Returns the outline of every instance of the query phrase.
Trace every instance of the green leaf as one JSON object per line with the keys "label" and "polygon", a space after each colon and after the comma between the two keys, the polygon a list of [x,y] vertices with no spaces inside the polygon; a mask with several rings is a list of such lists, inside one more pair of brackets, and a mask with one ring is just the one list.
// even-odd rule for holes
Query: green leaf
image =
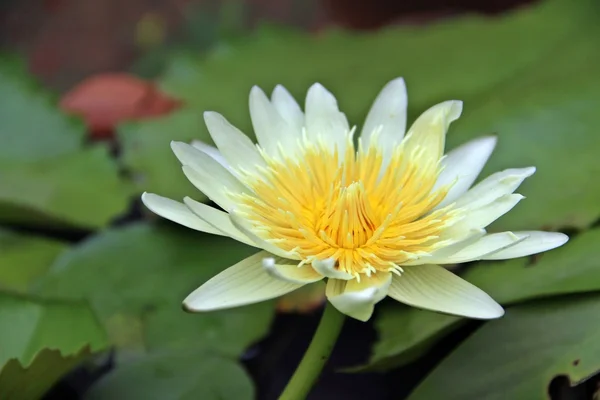
{"label": "green leaf", "polygon": [[55,159],[23,164],[9,164],[2,166],[0,174],[0,220],[7,222],[27,224],[29,225],[38,224],[95,228],[103,227],[119,214],[125,211],[129,202],[130,189],[120,177],[117,167],[104,147],[95,147],[90,149],[68,154]]}
{"label": "green leaf", "polygon": [[458,134],[449,136],[450,145],[460,144],[485,132],[495,132],[499,134],[498,147],[483,172],[482,176],[507,168],[534,165],[537,169],[536,174],[525,182],[518,191],[528,197],[513,210],[494,224],[491,229],[496,231],[509,230],[554,229],[569,227],[584,228],[590,225],[600,217],[600,190],[595,177],[600,171],[597,155],[600,151],[600,137],[594,131],[594,127],[600,125],[600,115],[596,112],[600,106],[600,70],[591,66],[600,64],[600,49],[591,37],[596,37],[600,30],[582,32],[573,38],[563,47],[550,54],[517,78],[505,83],[490,94],[488,100],[483,100],[466,111],[453,131]]}
{"label": "green leaf", "polygon": [[14,161],[19,163],[44,160],[67,154],[77,150],[82,144],[85,137],[85,130],[82,122],[57,111],[55,99],[41,89],[21,70],[23,66],[14,58],[3,58],[0,64],[0,133],[4,144],[0,148],[0,162]]}
{"label": "green leaf", "polygon": [[2,399],[9,400],[29,400],[41,398],[51,387],[70,371],[82,363],[93,354],[87,346],[77,352],[72,354],[66,355],[57,350],[53,350],[45,348],[38,352],[28,367],[24,368],[17,359],[12,359],[8,361],[0,371],[0,395]]}
{"label": "green leaf", "polygon": [[203,352],[186,350],[185,351],[162,353],[149,355],[121,366],[104,377],[93,387],[86,397],[87,400],[127,400],[131,399],[160,400],[190,400],[194,399],[211,400],[236,400],[253,399],[253,384],[241,366],[235,361]]}
{"label": "green leaf", "polygon": [[80,302],[70,302],[39,300],[0,292],[0,326],[8,329],[0,329],[0,398],[13,400],[18,399],[33,399],[41,397],[56,381],[91,354],[103,350],[107,345],[106,334],[87,304]]}
{"label": "green leaf", "polygon": [[[140,188],[176,198],[195,192],[183,179],[168,145],[168,141],[198,139],[211,142],[201,117],[203,111],[213,110],[221,113],[252,137],[248,106],[248,95],[251,87],[257,84],[269,93],[277,83],[283,84],[302,102],[309,86],[315,82],[322,82],[338,97],[341,108],[353,123],[361,124],[378,90],[388,81],[400,75],[404,76],[408,85],[410,114],[414,116],[440,101],[455,97],[467,101],[467,110],[493,98],[497,88],[534,64],[539,70],[539,61],[559,47],[575,33],[592,24],[593,2],[553,0],[496,18],[468,16],[424,27],[391,28],[368,34],[333,31],[323,32],[317,36],[284,29],[264,28],[256,34],[217,48],[207,58],[176,53],[161,81],[162,87],[185,102],[187,109],[167,118],[131,125],[120,129],[125,165],[141,177]],[[545,188],[540,198],[555,184],[543,179],[537,183]],[[489,133],[493,125],[478,126],[479,134]],[[553,223],[550,213],[541,223]],[[526,158],[515,160],[517,164],[531,161]],[[523,134],[524,127],[515,127],[516,132]],[[573,204],[569,208],[574,210],[581,204]]]}
{"label": "green leaf", "polygon": [[[482,262],[467,270],[462,277],[485,291],[504,306],[537,298],[568,294],[600,291],[600,270],[596,261],[600,256],[600,248],[596,245],[600,240],[600,229],[594,229],[580,234],[562,247],[538,256],[538,260],[532,265],[526,257],[502,262]],[[368,364],[358,370],[383,370],[406,364],[426,351],[441,337],[465,321],[461,318],[401,306],[383,308],[377,318],[377,328],[380,336]]]}
{"label": "green leaf", "polygon": [[170,142],[174,140],[188,142],[197,138],[204,124],[201,113],[187,109],[182,111],[176,112],[164,118],[127,124],[119,127],[119,138],[124,149],[123,162],[134,176],[134,181],[140,192],[146,191],[159,193],[163,196],[179,199],[191,194],[199,201],[207,200],[205,196],[198,191],[187,179],[181,171],[181,166],[171,151]]}
{"label": "green leaf", "polygon": [[201,348],[237,357],[248,345],[262,336],[268,329],[273,312],[273,304],[269,302],[230,310],[199,314],[188,314],[181,309],[181,301],[195,288],[225,268],[250,255],[257,250],[223,237],[207,235],[173,226],[136,224],[124,228],[110,229],[65,253],[59,258],[41,283],[40,294],[75,299],[88,299],[108,330],[113,343],[124,349],[138,351],[145,349],[180,348]]}
{"label": "green leaf", "polygon": [[0,63],[0,135],[3,144],[0,148],[0,221],[31,225],[75,226],[85,228],[102,228],[128,207],[130,189],[119,175],[118,167],[105,148],[98,146],[83,148],[86,134],[83,122],[65,115],[58,109],[56,99],[36,85],[14,58],[6,57]]}
{"label": "green leaf", "polygon": [[519,399],[544,400],[548,398],[548,385],[553,378],[559,375],[566,375],[574,386],[600,370],[600,325],[596,322],[600,311],[600,295],[590,295],[556,299],[524,305],[510,309],[502,319],[489,322],[471,336],[443,361],[422,383],[410,397],[411,400],[444,398],[449,400],[470,399]]}
{"label": "green leaf", "polygon": [[65,243],[55,240],[15,233],[4,229],[0,229],[0,289],[10,289],[11,291],[26,292],[35,278],[39,277],[46,271],[57,256],[69,246]]}
{"label": "green leaf", "polygon": [[250,128],[247,101],[249,89],[256,84],[270,91],[276,83],[284,84],[299,99],[303,98],[309,85],[317,81],[321,82],[336,94],[344,111],[354,123],[361,123],[373,98],[384,83],[400,75],[405,77],[409,88],[411,110],[419,112],[448,96],[465,99],[489,90],[538,60],[573,32],[595,22],[590,17],[590,9],[597,6],[590,1],[576,3],[561,0],[546,2],[496,18],[466,16],[424,27],[406,27],[392,28],[368,34],[333,31],[323,32],[317,36],[284,29],[264,28],[255,35],[218,48],[204,60],[195,60],[190,57],[179,57],[174,60],[163,81],[163,86],[198,109],[222,112],[241,128]]}

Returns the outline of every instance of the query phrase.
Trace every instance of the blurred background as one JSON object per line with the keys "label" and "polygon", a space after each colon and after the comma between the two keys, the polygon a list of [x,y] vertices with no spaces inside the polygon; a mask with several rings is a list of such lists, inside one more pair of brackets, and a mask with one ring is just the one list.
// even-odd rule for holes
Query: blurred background
{"label": "blurred background", "polygon": [[600,337],[600,179],[600,5],[594,0],[425,0],[421,1],[275,0],[3,0],[0,9],[0,399],[275,399],[290,377],[311,338],[321,312],[324,288],[317,283],[272,302],[204,315],[185,315],[179,304],[189,292],[221,270],[254,252],[240,243],[195,232],[156,218],[141,206],[138,196],[146,190],[179,200],[187,195],[207,201],[185,178],[169,147],[170,140],[210,140],[202,120],[202,111],[217,110],[252,137],[247,101],[250,88],[257,84],[269,93],[277,83],[285,85],[301,104],[310,84],[319,81],[334,93],[351,123],[360,125],[377,93],[387,81],[403,75],[409,90],[409,120],[435,103],[450,99],[464,99],[465,111],[448,135],[448,149],[483,134],[498,134],[499,144],[482,176],[505,168],[535,165],[538,171],[521,189],[527,200],[492,226],[492,230],[554,230],[568,233],[572,240],[563,248],[532,258],[471,264],[458,272],[509,308],[505,318],[485,324],[413,309],[384,300],[369,324],[348,320],[331,360],[310,399],[600,399]]}

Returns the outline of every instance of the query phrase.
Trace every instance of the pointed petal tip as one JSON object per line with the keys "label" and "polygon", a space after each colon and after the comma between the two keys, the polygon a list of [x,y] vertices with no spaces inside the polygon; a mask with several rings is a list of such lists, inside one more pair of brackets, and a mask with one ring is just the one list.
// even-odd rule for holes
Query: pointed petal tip
{"label": "pointed petal tip", "polygon": [[265,93],[258,85],[254,85],[251,87],[250,94],[250,99],[258,97],[266,97]]}
{"label": "pointed petal tip", "polygon": [[406,92],[406,85],[405,81],[403,77],[398,77],[394,79],[393,79],[387,83],[384,87],[386,88],[389,87],[395,89],[394,91],[397,92],[399,91]]}
{"label": "pointed petal tip", "polygon": [[206,124],[209,121],[214,121],[218,119],[224,119],[224,118],[220,113],[213,111],[205,111],[203,114],[203,116]]}
{"label": "pointed petal tip", "polygon": [[461,100],[451,100],[451,107],[449,115],[450,120],[453,121],[459,118],[462,113],[463,109],[463,101]]}
{"label": "pointed petal tip", "polygon": [[480,313],[474,313],[470,318],[482,320],[489,320],[496,319],[500,318],[504,316],[505,312],[504,308],[498,303],[494,303],[495,306],[490,303],[488,308],[480,310]]}
{"label": "pointed petal tip", "polygon": [[181,153],[185,150],[187,146],[191,146],[189,144],[181,141],[177,141],[173,140],[170,142],[170,146],[173,152],[179,158]]}
{"label": "pointed petal tip", "polygon": [[189,303],[188,304],[187,299],[186,299],[182,302],[181,306],[183,311],[189,313],[196,313],[201,311],[201,310],[191,307]]}

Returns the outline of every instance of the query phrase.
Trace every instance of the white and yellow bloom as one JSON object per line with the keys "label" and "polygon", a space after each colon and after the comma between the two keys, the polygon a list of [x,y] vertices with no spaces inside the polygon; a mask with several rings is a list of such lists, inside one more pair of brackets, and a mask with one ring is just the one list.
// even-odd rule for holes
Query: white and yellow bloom
{"label": "white and yellow bloom", "polygon": [[565,244],[566,235],[539,231],[487,233],[485,228],[514,207],[524,197],[514,192],[523,180],[534,173],[535,167],[503,170],[471,187],[495,147],[496,137],[478,138],[443,156],[446,130],[461,115],[462,101],[446,101],[425,111],[405,134],[407,97],[404,81],[399,78],[388,83],[377,97],[366,119],[355,147],[354,140],[355,129],[350,127],[332,94],[318,83],[308,90],[304,111],[283,87],[277,85],[270,99],[257,86],[251,90],[249,103],[252,122],[258,141],[258,146],[217,112],[205,112],[205,121],[217,148],[201,143],[172,142],[172,149],[183,166],[183,172],[196,187],[226,211],[222,211],[186,197],[182,203],[145,192],[142,198],[146,206],[158,215],[196,230],[229,237],[262,250],[217,275],[192,293],[183,301],[186,308],[193,311],[207,311],[249,304],[283,295],[311,282],[327,279],[326,297],[341,312],[363,321],[370,318],[375,304],[387,296],[415,307],[480,319],[496,318],[503,315],[503,308],[484,292],[448,271],[444,265],[480,260],[508,259],[537,253]]}

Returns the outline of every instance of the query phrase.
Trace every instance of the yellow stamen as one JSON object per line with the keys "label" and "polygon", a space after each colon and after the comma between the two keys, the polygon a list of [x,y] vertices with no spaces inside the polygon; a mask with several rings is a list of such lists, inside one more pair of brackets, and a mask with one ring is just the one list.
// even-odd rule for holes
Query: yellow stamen
{"label": "yellow stamen", "polygon": [[377,134],[373,135],[369,147],[365,149],[360,143],[356,151],[350,131],[343,156],[322,138],[310,142],[305,136],[298,144],[299,148],[292,159],[282,152],[282,157],[271,157],[261,151],[267,166],[258,173],[240,172],[243,181],[254,193],[232,195],[239,207],[238,211],[253,224],[258,235],[286,251],[294,250],[303,259],[302,263],[331,258],[337,261],[336,268],[360,278],[360,273],[369,276],[380,271],[403,272],[399,264],[432,252],[439,247],[441,234],[444,228],[451,225],[457,214],[449,207],[431,211],[446,197],[448,187],[433,191],[439,172],[438,160],[427,160],[419,147],[408,152],[402,144],[394,149],[387,160],[377,141]]}

